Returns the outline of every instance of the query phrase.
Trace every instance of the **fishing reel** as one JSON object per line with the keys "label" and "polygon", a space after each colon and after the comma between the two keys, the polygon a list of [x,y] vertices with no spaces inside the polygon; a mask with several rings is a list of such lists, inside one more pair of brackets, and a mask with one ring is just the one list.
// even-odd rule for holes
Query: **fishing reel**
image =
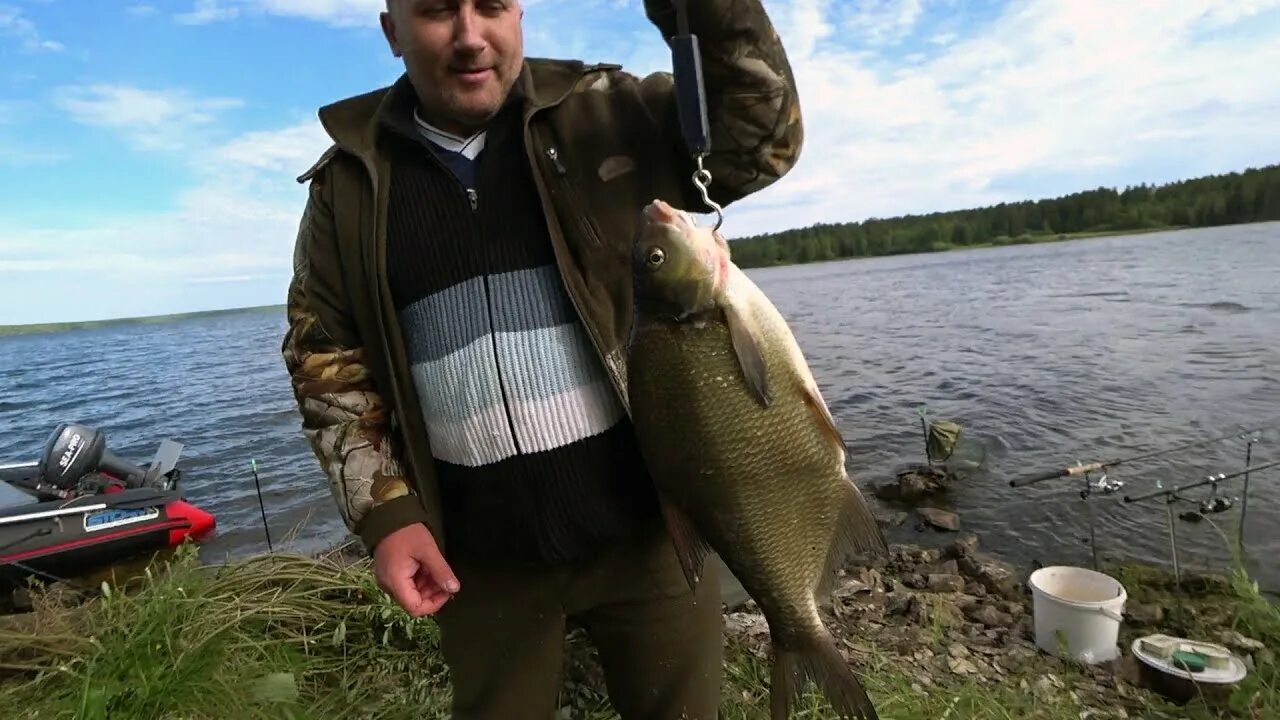
{"label": "fishing reel", "polygon": [[[1192,522],[1198,522],[1207,516],[1219,514],[1232,510],[1238,498],[1218,494],[1218,482],[1226,478],[1224,474],[1220,474],[1207,478],[1210,482],[1210,489],[1206,497],[1197,503],[1198,509],[1181,513],[1179,517],[1185,521]],[[1187,502],[1196,502],[1192,499],[1175,496],[1175,499]]]}
{"label": "fishing reel", "polygon": [[1081,499],[1087,499],[1090,494],[1097,493],[1105,496],[1113,494],[1124,488],[1126,483],[1123,479],[1115,478],[1111,478],[1108,473],[1103,472],[1102,476],[1096,481],[1090,480],[1087,473],[1085,477],[1085,489],[1080,492]]}
{"label": "fishing reel", "polygon": [[1105,471],[1102,476],[1096,483],[1091,486],[1094,490],[1104,495],[1109,495],[1114,493],[1125,487],[1125,481],[1121,479],[1111,479]]}

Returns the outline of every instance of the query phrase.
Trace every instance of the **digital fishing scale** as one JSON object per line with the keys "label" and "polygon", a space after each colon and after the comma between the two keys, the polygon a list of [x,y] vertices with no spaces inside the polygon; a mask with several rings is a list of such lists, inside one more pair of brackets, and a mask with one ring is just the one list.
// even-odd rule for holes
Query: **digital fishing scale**
{"label": "digital fishing scale", "polygon": [[713,229],[719,230],[723,222],[723,209],[709,197],[708,188],[712,180],[711,173],[703,167],[703,160],[710,152],[711,144],[700,48],[697,36],[690,31],[687,4],[688,0],[671,0],[676,12],[677,32],[670,40],[673,76],[675,83],[677,112],[683,138],[696,164],[697,168],[691,179],[700,192],[704,203],[717,214],[717,221]]}

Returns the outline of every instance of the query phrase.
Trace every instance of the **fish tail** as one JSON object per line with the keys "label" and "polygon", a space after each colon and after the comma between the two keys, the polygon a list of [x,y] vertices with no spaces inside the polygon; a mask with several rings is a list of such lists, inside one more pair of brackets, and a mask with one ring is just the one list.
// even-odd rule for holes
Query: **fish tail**
{"label": "fish tail", "polygon": [[771,675],[770,704],[771,720],[788,720],[795,700],[805,687],[807,681],[811,681],[819,688],[838,717],[854,720],[878,720],[877,713],[863,686],[839,652],[832,637],[826,633],[801,649],[788,649],[775,644],[775,654]]}

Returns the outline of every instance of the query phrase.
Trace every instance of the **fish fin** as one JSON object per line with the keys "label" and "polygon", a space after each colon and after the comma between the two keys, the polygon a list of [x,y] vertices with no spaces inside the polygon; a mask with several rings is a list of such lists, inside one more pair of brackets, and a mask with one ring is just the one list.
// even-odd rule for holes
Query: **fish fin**
{"label": "fish fin", "polygon": [[765,361],[762,352],[758,329],[743,307],[733,302],[726,302],[723,307],[727,326],[729,330],[733,349],[748,387],[765,408],[771,404],[772,398]]}
{"label": "fish fin", "polygon": [[710,551],[710,547],[695,528],[687,514],[666,498],[660,498],[659,502],[666,525],[683,572],[691,590],[695,589],[702,576],[705,560]]}
{"label": "fish fin", "polygon": [[846,445],[843,436],[836,425],[835,421],[817,388],[812,384],[806,384],[802,396],[817,418],[821,429],[832,441],[842,448]]}
{"label": "fish fin", "polygon": [[816,587],[817,597],[824,603],[834,589],[837,574],[852,556],[882,556],[888,553],[888,546],[881,527],[861,493],[851,480],[846,479],[846,485],[842,488],[843,496],[839,503],[840,508],[837,516],[835,538],[828,552],[822,574]]}
{"label": "fish fin", "polygon": [[799,649],[784,648],[775,643],[773,664],[770,681],[770,715],[772,720],[788,720],[793,703],[810,680],[816,685],[838,717],[856,720],[878,720],[878,715],[871,700],[862,684],[838,650],[831,635],[826,632],[810,646]]}

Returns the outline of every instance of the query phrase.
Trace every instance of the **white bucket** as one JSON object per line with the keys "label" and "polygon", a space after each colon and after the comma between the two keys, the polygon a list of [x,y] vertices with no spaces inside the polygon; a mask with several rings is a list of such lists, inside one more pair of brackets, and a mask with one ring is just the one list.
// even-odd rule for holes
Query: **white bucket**
{"label": "white bucket", "polygon": [[1055,656],[1061,655],[1086,664],[1108,662],[1119,656],[1118,635],[1127,594],[1123,586],[1110,576],[1084,568],[1065,566],[1039,568],[1029,577],[1029,584],[1033,594],[1033,613],[1036,643],[1041,650]]}

